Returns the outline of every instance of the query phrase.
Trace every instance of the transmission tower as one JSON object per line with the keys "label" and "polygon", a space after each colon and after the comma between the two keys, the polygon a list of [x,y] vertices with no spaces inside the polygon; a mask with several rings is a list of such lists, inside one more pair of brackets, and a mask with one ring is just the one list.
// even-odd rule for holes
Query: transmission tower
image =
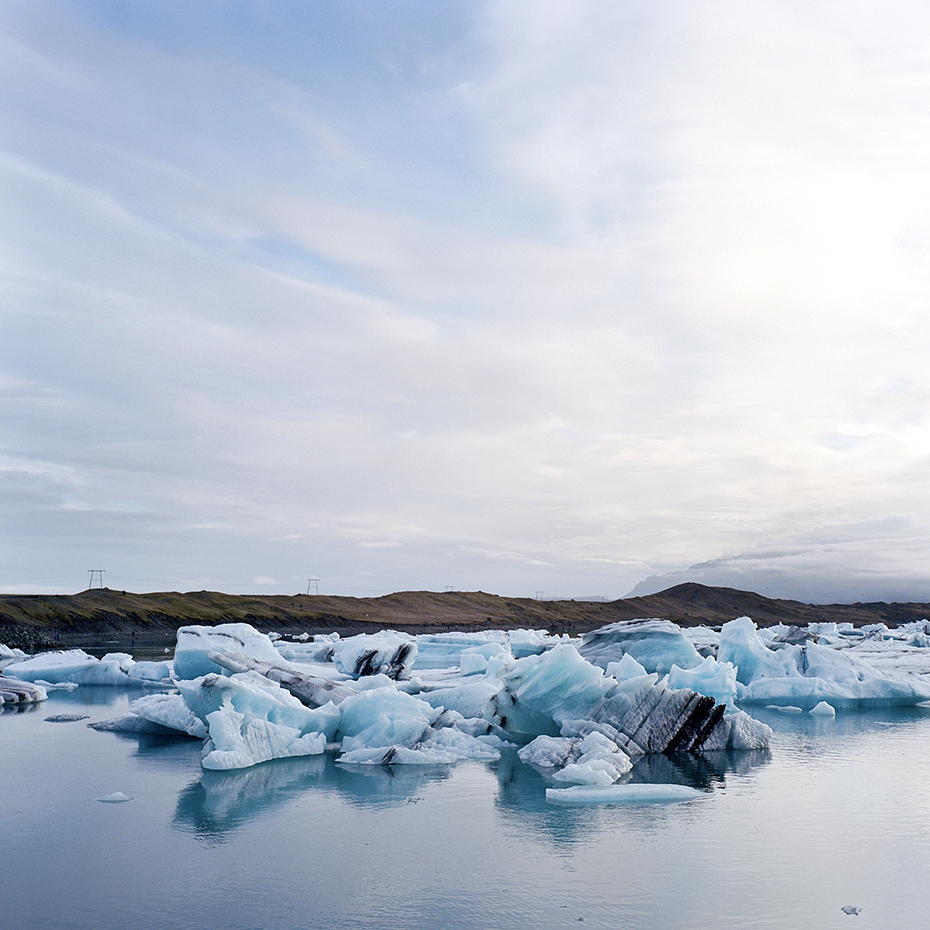
{"label": "transmission tower", "polygon": [[313,586],[315,595],[319,594],[319,578],[307,578],[307,593],[309,596],[311,586]]}
{"label": "transmission tower", "polygon": [[103,580],[103,575],[106,570],[101,570],[88,570],[90,578],[89,588],[93,588],[95,575],[99,581],[98,587],[102,588],[104,587]]}

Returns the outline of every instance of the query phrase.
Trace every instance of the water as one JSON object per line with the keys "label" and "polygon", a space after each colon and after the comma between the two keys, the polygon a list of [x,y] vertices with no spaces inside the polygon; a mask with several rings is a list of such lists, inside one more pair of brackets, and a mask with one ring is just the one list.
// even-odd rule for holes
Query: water
{"label": "water", "polygon": [[[758,712],[777,731],[771,752],[705,758],[653,759],[633,770],[637,780],[671,781],[700,787],[706,795],[690,804],[565,808],[545,803],[545,780],[510,756],[493,765],[473,763],[448,767],[339,767],[328,757],[282,760],[232,774],[201,771],[199,741],[99,733],[80,722],[46,722],[52,714],[87,714],[92,722],[120,715],[139,691],[82,687],[71,693],[55,692],[35,709],[0,713],[0,923],[6,930],[123,927],[145,930],[184,928],[327,930],[496,930],[500,928],[660,928],[664,930],[923,927],[930,868],[930,710],[914,709],[841,716],[834,720]],[[119,790],[133,797],[128,803],[106,804],[95,799]],[[858,918],[843,914],[842,905],[861,906]]]}

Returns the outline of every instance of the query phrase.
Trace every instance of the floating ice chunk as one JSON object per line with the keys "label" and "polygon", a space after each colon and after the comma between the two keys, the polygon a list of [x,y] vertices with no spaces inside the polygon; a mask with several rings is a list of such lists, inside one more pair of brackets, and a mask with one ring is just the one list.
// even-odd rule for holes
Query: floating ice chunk
{"label": "floating ice chunk", "polygon": [[98,801],[108,803],[120,803],[133,800],[133,798],[120,791],[101,797],[97,798]]}
{"label": "floating ice chunk", "polygon": [[110,652],[101,657],[101,662],[115,662],[123,672],[128,673],[135,660],[133,658],[131,654],[122,652]]}
{"label": "floating ice chunk", "polygon": [[562,768],[572,760],[573,754],[581,740],[576,738],[540,735],[520,749],[518,754],[521,761],[543,769]]}
{"label": "floating ice chunk", "polygon": [[490,760],[499,758],[501,748],[505,743],[489,724],[465,719],[454,711],[431,705],[416,697],[390,686],[362,692],[338,705],[341,716],[337,737],[341,737],[343,753],[337,761],[348,764],[451,764],[463,758]]}
{"label": "floating ice chunk", "polygon": [[65,651],[45,652],[14,663],[7,667],[9,674],[24,681],[37,682],[41,681],[53,684],[71,682],[87,685],[142,685],[146,683],[141,679],[131,678],[123,669],[124,660],[121,654],[100,660],[79,649]]}
{"label": "floating ice chunk", "polygon": [[835,707],[913,705],[930,698],[930,685],[915,676],[887,674],[876,670],[848,651],[810,642],[805,645],[786,645],[776,651],[768,648],[756,634],[755,626],[749,618],[742,618],[723,625],[718,659],[730,661],[737,666],[737,698],[739,702],[790,705],[809,708],[824,700]]}
{"label": "floating ice chunk", "polygon": [[686,688],[714,699],[716,703],[724,705],[732,709],[736,708],[737,670],[731,663],[718,661],[711,657],[707,657],[697,667],[690,669],[682,669],[674,664],[669,672],[667,683],[668,687],[674,689]]}
{"label": "floating ice chunk", "polygon": [[0,675],[0,705],[9,704],[37,703],[47,699],[47,689],[39,684]]}
{"label": "floating ice chunk", "polygon": [[551,803],[566,805],[671,803],[691,801],[703,796],[704,792],[687,786],[668,784],[627,784],[601,787],[582,785],[565,788],[550,788],[546,790],[546,799]]}
{"label": "floating ice chunk", "polygon": [[273,663],[280,663],[280,656],[269,637],[245,623],[230,623],[213,626],[186,626],[178,629],[174,661],[174,671],[177,678],[191,680],[208,674],[221,672],[220,667],[207,656],[210,651],[221,653],[242,652],[254,658]]}
{"label": "floating ice chunk", "polygon": [[539,735],[584,735],[595,728],[610,736],[628,754],[640,755],[651,752],[669,752],[708,749],[765,749],[771,737],[771,729],[741,712],[725,716],[726,707],[688,689],[670,690],[652,674],[618,682],[581,657],[571,645],[560,645],[542,655],[515,661],[502,675],[503,687],[494,700],[494,720],[515,736],[532,738]]}
{"label": "floating ice chunk", "polygon": [[275,758],[321,753],[333,738],[339,718],[339,711],[333,703],[314,709],[308,708],[282,687],[257,673],[252,671],[225,677],[215,673],[191,681],[180,681],[177,686],[187,706],[208,728],[210,737],[205,746],[202,766],[209,769],[228,769],[243,768]]}
{"label": "floating ice chunk", "polygon": [[830,704],[824,701],[821,701],[808,712],[812,715],[832,718],[836,716],[836,711]]}
{"label": "floating ice chunk", "polygon": [[24,651],[18,648],[12,648],[0,642],[0,660],[19,658],[25,658],[26,654]]}
{"label": "floating ice chunk", "polygon": [[339,642],[341,637],[338,633],[322,634],[311,635],[306,632],[296,637],[296,642],[277,640],[274,643],[275,648],[283,659],[296,663],[331,663],[335,644]]}
{"label": "floating ice chunk", "polygon": [[494,733],[486,732],[469,732],[474,721],[458,720],[449,725],[434,729],[422,746],[452,753],[458,759],[469,759],[483,761],[495,761],[500,758],[500,749],[513,744]]}
{"label": "floating ice chunk", "polygon": [[558,735],[565,723],[589,718],[594,709],[599,705],[616,682],[605,676],[602,669],[585,660],[573,646],[559,645],[544,654],[517,660],[501,672],[503,686],[494,699],[494,714],[497,722],[511,734],[530,738],[540,735]]}
{"label": "floating ice chunk", "polygon": [[140,734],[144,733],[161,735],[184,734],[199,738],[208,737],[208,731],[204,722],[193,714],[179,693],[147,695],[132,702],[129,713],[120,717],[90,724],[94,730]]}
{"label": "floating ice chunk", "polygon": [[194,737],[205,738],[208,734],[203,722],[190,710],[180,693],[147,695],[132,702],[129,709],[142,718],[170,729],[186,733]]}
{"label": "floating ice chunk", "polygon": [[650,673],[667,674],[674,664],[683,669],[693,668],[701,663],[701,658],[692,644],[677,625],[669,621],[660,619],[643,619],[628,621],[621,621],[584,634],[579,653],[590,662],[605,669],[611,661],[619,661],[625,653],[631,655]]}
{"label": "floating ice chunk", "polygon": [[462,653],[466,650],[480,649],[497,644],[511,657],[518,658],[539,654],[561,641],[568,640],[564,636],[556,637],[543,630],[530,630],[522,629],[509,631],[495,630],[472,632],[454,632],[421,635],[416,638],[418,651],[414,666],[414,672],[457,667],[462,667]]}
{"label": "floating ice chunk", "polygon": [[413,637],[408,634],[391,631],[381,631],[374,634],[361,634],[341,641],[333,647],[333,660],[338,670],[356,678],[384,673],[391,679],[407,678],[417,656],[417,645]]}
{"label": "floating ice chunk", "polygon": [[230,704],[225,704],[206,716],[210,737],[205,744],[202,765],[205,769],[224,770],[247,768],[258,763],[288,757],[320,754],[325,750],[327,743],[326,735],[321,732],[303,733],[298,729],[263,718],[237,712]]}
{"label": "floating ice chunk", "polygon": [[583,738],[576,738],[539,736],[519,751],[520,760],[544,769],[555,769],[552,777],[557,781],[579,784],[604,786],[612,784],[622,775],[631,770],[632,764],[629,758],[616,743],[598,731],[593,731]]}
{"label": "floating ice chunk", "polygon": [[166,727],[133,713],[128,713],[119,717],[87,724],[91,728],[98,731],[113,732],[128,734],[145,734],[167,736],[180,736],[182,731],[172,728]]}
{"label": "floating ice chunk", "polygon": [[339,705],[340,715],[339,730],[342,740],[343,752],[347,754],[357,749],[379,749],[385,752],[390,749],[399,747],[414,748],[428,736],[434,724],[444,712],[413,696],[389,687],[360,692]]}
{"label": "floating ice chunk", "polygon": [[783,705],[772,704],[766,705],[766,709],[782,713],[797,714],[803,713],[803,708],[791,705]]}

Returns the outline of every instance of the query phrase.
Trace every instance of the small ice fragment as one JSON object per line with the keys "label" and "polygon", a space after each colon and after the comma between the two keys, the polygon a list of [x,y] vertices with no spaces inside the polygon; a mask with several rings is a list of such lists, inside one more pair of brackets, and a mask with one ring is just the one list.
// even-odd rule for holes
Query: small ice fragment
{"label": "small ice fragment", "polygon": [[73,722],[88,719],[88,715],[78,714],[58,714],[44,718],[45,722],[52,722],[56,723],[63,722]]}
{"label": "small ice fragment", "polygon": [[850,915],[858,915],[862,908],[855,906],[843,906],[841,909],[845,914]]}
{"label": "small ice fragment", "polygon": [[618,804],[669,803],[693,800],[702,796],[705,792],[686,786],[671,784],[626,784],[622,785],[600,786],[578,785],[562,789],[550,788],[546,789],[546,798],[550,803],[563,804]]}
{"label": "small ice fragment", "polygon": [[784,713],[802,713],[803,709],[799,707],[791,705],[778,705],[770,704],[765,706],[767,710],[771,710]]}
{"label": "small ice fragment", "polygon": [[97,798],[98,801],[108,803],[118,803],[132,800],[134,799],[122,792],[118,791],[105,796]]}
{"label": "small ice fragment", "polygon": [[812,715],[826,717],[835,717],[836,713],[834,707],[825,701],[821,701],[808,712]]}

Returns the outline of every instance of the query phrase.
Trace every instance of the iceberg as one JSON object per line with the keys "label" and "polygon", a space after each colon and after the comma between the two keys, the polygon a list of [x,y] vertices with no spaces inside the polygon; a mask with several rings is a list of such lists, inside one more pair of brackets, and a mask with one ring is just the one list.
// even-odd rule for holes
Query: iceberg
{"label": "iceberg", "polygon": [[716,703],[724,705],[729,709],[736,709],[737,681],[737,669],[731,662],[719,661],[709,655],[698,666],[688,669],[683,669],[674,664],[668,673],[667,684],[672,689],[689,689],[703,695],[713,698]]}
{"label": "iceberg", "polygon": [[[733,666],[700,656],[673,624],[652,622],[612,625],[603,638],[592,637],[598,662],[605,662],[609,672],[582,655],[574,641],[530,631],[431,637],[427,666],[438,665],[441,654],[458,666],[420,669],[416,677],[409,677],[420,655],[420,639],[391,631],[288,645],[289,660],[270,638],[245,624],[181,628],[173,666],[177,694],[151,695],[133,702],[129,715],[94,725],[96,729],[186,734],[204,739],[202,766],[207,769],[244,769],[274,759],[336,751],[342,765],[404,764],[447,765],[464,758],[495,760],[504,746],[526,744],[520,757],[562,784],[608,787],[630,771],[632,759],[646,754],[768,747],[771,729],[731,706],[736,672]],[[107,658],[127,680],[132,658],[114,653]]]}
{"label": "iceberg", "polygon": [[593,731],[583,738],[576,738],[540,736],[519,750],[518,755],[521,760],[551,774],[554,780],[577,784],[607,786],[632,769],[632,760],[611,740],[598,731]]}
{"label": "iceberg", "polygon": [[810,714],[816,716],[833,718],[836,714],[835,709],[828,703],[822,700],[809,711]]}
{"label": "iceberg", "polygon": [[671,690],[654,673],[618,682],[584,659],[572,645],[560,645],[542,655],[515,661],[502,675],[504,686],[494,698],[496,722],[510,733],[530,738],[539,735],[584,735],[595,729],[610,737],[629,755],[709,749],[765,749],[771,737],[771,729],[740,711],[725,715],[726,707],[689,689]]}
{"label": "iceberg", "polygon": [[682,669],[690,669],[700,664],[701,658],[692,644],[677,625],[667,620],[659,619],[642,619],[614,623],[583,635],[579,652],[588,661],[605,669],[611,661],[618,661],[625,655],[630,655],[650,673],[667,674],[674,664]]}
{"label": "iceberg", "polygon": [[342,752],[337,761],[341,763],[381,764],[394,763],[419,764],[451,764],[463,758],[491,760],[498,758],[503,741],[488,731],[477,736],[468,731],[469,727],[459,728],[458,724],[464,720],[461,715],[443,708],[435,708],[423,700],[390,687],[385,687],[362,692],[339,705],[340,717],[339,730]]}
{"label": "iceberg", "polygon": [[203,721],[193,714],[179,693],[147,695],[132,702],[130,706],[130,713],[110,720],[97,722],[90,725],[92,729],[127,733],[184,734],[203,739],[208,737],[209,733]]}
{"label": "iceberg", "polygon": [[417,655],[414,665],[414,671],[455,667],[464,668],[462,659],[466,653],[477,654],[488,656],[505,654],[513,658],[521,658],[542,653],[564,638],[552,636],[543,630],[489,631],[475,632],[452,632],[436,634],[424,634],[416,637]]}
{"label": "iceberg", "polygon": [[356,678],[373,675],[384,674],[393,679],[408,678],[419,651],[414,638],[407,634],[390,631],[382,631],[374,634],[361,634],[341,641],[333,646],[333,661],[339,671]]}
{"label": "iceberg", "polygon": [[205,744],[202,765],[208,769],[235,769],[248,767],[271,759],[322,753],[333,737],[339,720],[339,710],[331,703],[315,709],[308,708],[278,684],[252,670],[227,677],[212,673],[190,681],[178,681],[178,688],[189,709],[207,728],[209,736]]}
{"label": "iceberg", "polygon": [[47,699],[47,691],[43,686],[30,682],[20,680],[0,674],[0,706],[7,704],[16,704],[37,703]]}
{"label": "iceberg", "polygon": [[741,704],[790,705],[809,709],[823,701],[835,707],[896,706],[914,705],[930,699],[930,684],[913,675],[894,675],[880,671],[847,650],[808,641],[803,644],[786,644],[774,649],[764,643],[750,618],[742,617],[724,624],[721,630],[718,661],[731,663],[737,670],[737,701]]}
{"label": "iceberg", "polygon": [[159,683],[146,678],[134,676],[128,673],[135,665],[131,656],[124,654],[109,654],[102,659],[94,657],[79,649],[46,652],[24,659],[16,661],[5,668],[4,672],[21,680],[52,685],[71,683],[89,685],[130,686],[142,686]]}
{"label": "iceberg", "polygon": [[280,657],[271,639],[245,623],[230,623],[213,626],[186,626],[178,629],[174,661],[174,672],[178,679],[191,680],[208,674],[221,672],[221,668],[207,656],[209,652],[224,653],[229,652],[244,653],[255,658],[274,663],[280,661]]}

